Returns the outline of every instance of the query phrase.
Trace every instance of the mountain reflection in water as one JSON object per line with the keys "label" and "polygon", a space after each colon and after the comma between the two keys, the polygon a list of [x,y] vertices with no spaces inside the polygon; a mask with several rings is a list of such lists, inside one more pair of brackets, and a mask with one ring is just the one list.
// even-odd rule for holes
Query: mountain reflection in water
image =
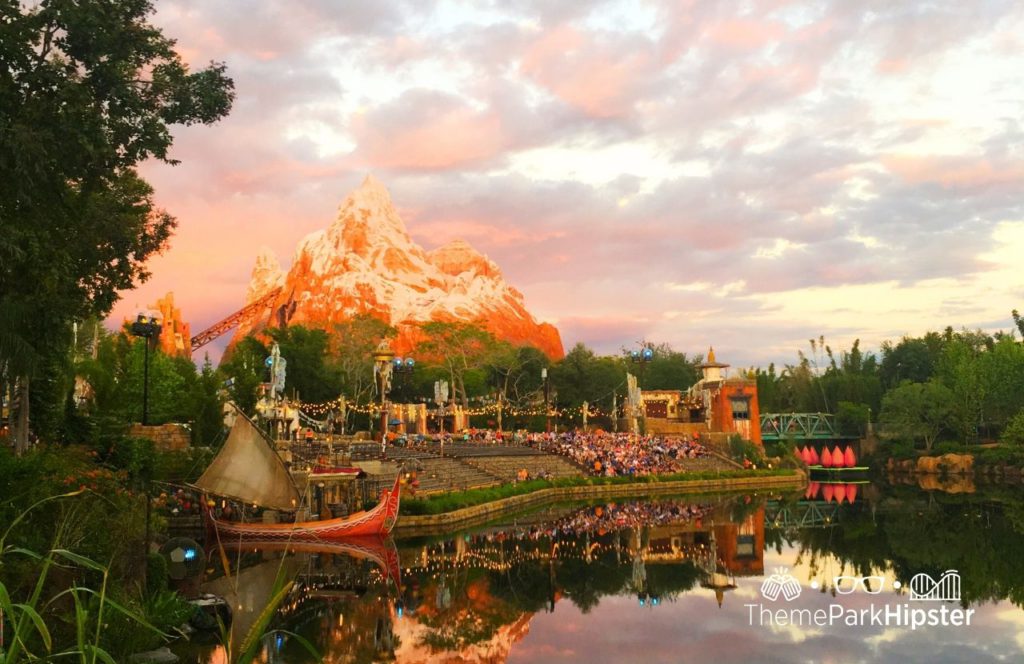
{"label": "mountain reflection in water", "polygon": [[[1024,589],[1024,503],[1017,489],[994,487],[980,493],[953,495],[904,487],[863,486],[856,491],[856,502],[824,500],[823,494],[726,496],[617,502],[552,508],[451,536],[375,542],[360,549],[304,544],[288,551],[251,543],[226,552],[234,574],[207,582],[207,590],[230,597],[236,613],[235,633],[244,635],[282,566],[298,583],[272,625],[308,640],[330,662],[488,662],[557,660],[597,662],[634,660],[642,654],[644,661],[789,661],[803,659],[887,661],[897,657],[935,661],[1021,659]],[[937,577],[947,568],[960,571],[962,604],[978,609],[973,626],[966,630],[821,627],[764,627],[750,624],[748,604],[763,602],[759,589],[766,576],[783,567],[801,583],[802,595],[784,608],[820,608],[839,601],[858,608],[869,602],[906,603],[905,589],[893,591],[893,581],[924,572]],[[266,638],[262,663],[313,661],[295,637],[281,633]],[[883,593],[836,595],[834,576],[881,576]],[[217,647],[195,657],[200,662],[223,662],[223,653]]]}

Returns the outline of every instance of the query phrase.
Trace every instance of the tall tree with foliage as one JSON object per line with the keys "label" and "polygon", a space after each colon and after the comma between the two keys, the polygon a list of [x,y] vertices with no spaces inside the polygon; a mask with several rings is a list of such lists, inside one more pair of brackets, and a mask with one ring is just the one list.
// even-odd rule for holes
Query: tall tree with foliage
{"label": "tall tree with foliage", "polygon": [[[4,224],[0,239],[0,358],[10,386],[16,384],[22,410],[27,413],[30,380],[51,355],[65,352],[71,321],[108,313],[121,291],[148,277],[144,262],[165,245],[176,223],[171,215],[154,207],[152,189],[134,170],[139,163],[151,157],[170,163],[171,126],[215,122],[230,110],[234,88],[221,63],[192,72],[174,49],[175,42],[148,22],[154,8],[150,0],[44,0],[24,5],[14,0],[0,0],[0,218]],[[28,427],[27,416],[17,421],[16,442],[23,449]]]}
{"label": "tall tree with foliage", "polygon": [[286,381],[285,387],[288,394],[298,394],[300,400],[308,402],[323,402],[339,397],[342,385],[342,372],[334,362],[330,352],[330,342],[327,331],[295,325],[271,330],[270,335],[279,345],[281,356],[287,360]]}
{"label": "tall tree with foliage", "polygon": [[345,396],[356,402],[367,402],[374,390],[374,379],[373,353],[380,341],[395,334],[396,330],[385,322],[366,314],[360,314],[347,321],[335,325],[331,338],[331,346],[336,365],[341,375],[341,386]]}
{"label": "tall tree with foliage", "polygon": [[890,439],[900,439],[923,443],[926,450],[930,451],[934,443],[942,431],[948,427],[954,406],[954,396],[951,390],[935,379],[926,383],[904,383],[887,393],[884,399],[880,419],[883,436]]}
{"label": "tall tree with foliage", "polygon": [[492,334],[480,326],[461,322],[430,322],[421,327],[427,339],[417,347],[417,352],[423,356],[437,359],[448,370],[453,397],[461,401],[464,408],[468,408],[471,382],[468,378],[469,374],[478,373],[474,378],[483,379],[483,373],[478,371],[494,351],[497,341]]}

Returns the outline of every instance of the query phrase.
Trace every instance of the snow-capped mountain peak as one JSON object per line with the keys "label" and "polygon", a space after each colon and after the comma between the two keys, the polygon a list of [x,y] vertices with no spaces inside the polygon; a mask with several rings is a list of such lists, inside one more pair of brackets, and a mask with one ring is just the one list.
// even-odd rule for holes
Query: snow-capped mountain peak
{"label": "snow-capped mountain peak", "polygon": [[[370,175],[340,205],[336,220],[326,229],[309,234],[299,242],[291,269],[284,278],[275,275],[276,258],[260,253],[249,290],[251,301],[278,283],[284,286],[272,310],[283,312],[288,323],[326,327],[359,314],[370,314],[400,328],[399,347],[405,339],[411,347],[419,324],[434,321],[459,321],[480,323],[499,338],[518,344],[532,344],[554,358],[564,355],[558,331],[549,324],[539,323],[526,311],[522,294],[505,282],[497,265],[464,241],[457,240],[427,252],[412,240],[384,185]],[[239,327],[236,339],[266,324],[265,320]]]}

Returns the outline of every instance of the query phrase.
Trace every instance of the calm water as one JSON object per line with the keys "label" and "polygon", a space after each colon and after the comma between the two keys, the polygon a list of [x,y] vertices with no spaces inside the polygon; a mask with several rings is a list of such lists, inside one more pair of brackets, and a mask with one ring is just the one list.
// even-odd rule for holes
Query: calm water
{"label": "calm water", "polygon": [[[993,487],[962,493],[863,485],[821,488],[813,495],[707,496],[557,507],[447,537],[375,542],[283,553],[271,547],[252,546],[227,552],[235,576],[209,579],[207,586],[236,604],[236,633],[246,631],[281,568],[300,584],[274,624],[310,641],[331,662],[684,662],[1023,661],[1024,653],[1024,504],[1019,487]],[[263,662],[310,662],[297,637],[280,633],[266,639]],[[188,657],[201,662],[222,662],[222,651],[215,646]],[[938,594],[953,600],[927,599]]]}

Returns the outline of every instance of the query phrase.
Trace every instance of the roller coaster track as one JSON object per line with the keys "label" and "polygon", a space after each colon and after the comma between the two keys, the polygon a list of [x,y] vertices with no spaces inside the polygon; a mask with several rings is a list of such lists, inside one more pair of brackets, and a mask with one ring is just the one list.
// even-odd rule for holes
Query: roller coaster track
{"label": "roller coaster track", "polygon": [[191,338],[191,350],[194,351],[216,339],[244,322],[254,319],[268,309],[281,291],[281,287],[276,287],[258,299],[207,328]]}

